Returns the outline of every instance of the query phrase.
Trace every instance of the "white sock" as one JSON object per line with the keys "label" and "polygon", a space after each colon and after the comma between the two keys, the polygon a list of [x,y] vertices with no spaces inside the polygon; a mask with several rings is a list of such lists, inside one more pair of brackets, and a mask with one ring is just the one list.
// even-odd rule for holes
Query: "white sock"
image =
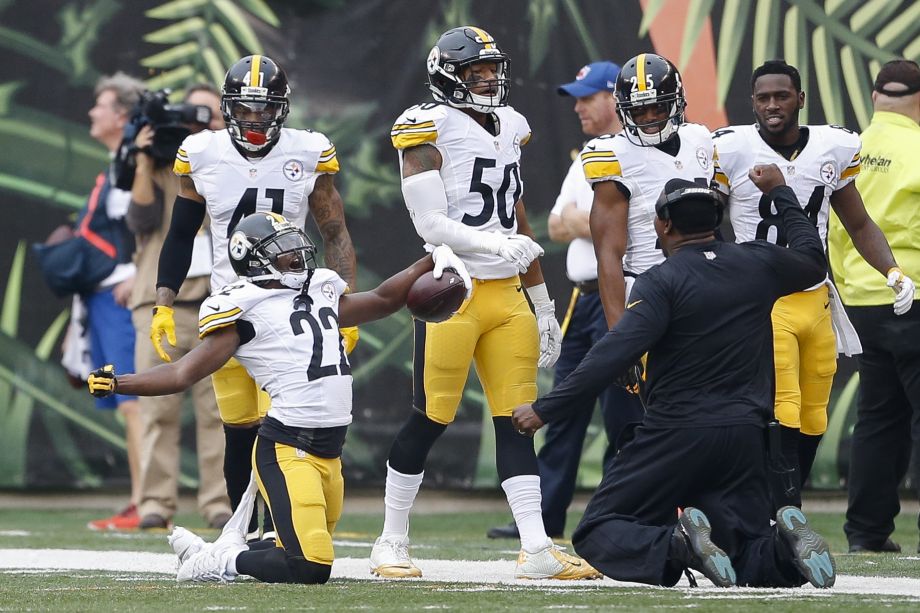
{"label": "white sock", "polygon": [[401,473],[395,470],[387,463],[387,473],[385,491],[385,516],[383,530],[381,536],[384,540],[405,538],[408,534],[409,515],[423,479],[424,472],[416,475],[409,475]]}
{"label": "white sock", "polygon": [[504,490],[520,535],[522,548],[530,554],[544,549],[552,543],[546,534],[542,519],[540,480],[539,475],[519,475],[505,480],[500,484]]}

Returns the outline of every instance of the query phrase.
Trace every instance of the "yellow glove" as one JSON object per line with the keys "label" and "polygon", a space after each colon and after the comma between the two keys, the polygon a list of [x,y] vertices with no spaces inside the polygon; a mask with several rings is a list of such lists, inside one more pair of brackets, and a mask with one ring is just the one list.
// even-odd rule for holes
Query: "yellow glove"
{"label": "yellow glove", "polygon": [[359,339],[359,330],[357,326],[352,326],[354,327],[341,328],[340,332],[345,342],[345,350],[346,354],[350,354],[353,351],[357,344]]}
{"label": "yellow glove", "polygon": [[171,362],[171,358],[165,351],[162,345],[162,339],[165,334],[167,340],[171,346],[176,347],[176,337],[174,317],[174,309],[168,306],[158,305],[153,308],[153,317],[150,332],[150,338],[160,358],[165,362]]}
{"label": "yellow glove", "polygon": [[90,392],[94,397],[101,398],[112,396],[117,388],[117,380],[115,376],[113,365],[106,365],[101,368],[95,370],[89,375],[87,383]]}

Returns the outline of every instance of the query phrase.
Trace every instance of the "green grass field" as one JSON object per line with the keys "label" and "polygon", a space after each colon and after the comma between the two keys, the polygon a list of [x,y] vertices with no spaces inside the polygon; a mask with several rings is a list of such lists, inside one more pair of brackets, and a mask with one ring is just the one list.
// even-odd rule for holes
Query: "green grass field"
{"label": "green grass field", "polygon": [[[247,581],[226,585],[178,585],[166,574],[85,570],[16,570],[13,550],[41,548],[169,553],[164,533],[94,533],[85,529],[86,522],[97,517],[99,512],[82,510],[0,509],[0,588],[0,611],[66,611],[305,610],[415,611],[421,609],[469,611],[524,611],[557,609],[606,610],[684,609],[746,611],[769,607],[771,611],[836,610],[863,610],[883,607],[887,610],[917,611],[920,606],[920,555],[916,554],[917,531],[913,516],[902,514],[895,537],[905,548],[905,554],[846,555],[841,513],[809,513],[810,521],[832,543],[839,574],[866,577],[910,578],[914,594],[876,594],[873,580],[858,583],[866,589],[832,590],[667,589],[633,586],[544,584],[530,585],[525,581],[502,584],[467,579],[456,582],[413,581],[404,583],[335,578],[326,586],[279,586]],[[489,541],[483,536],[486,527],[508,521],[505,513],[419,514],[412,520],[413,554],[417,559],[479,560],[512,560],[516,554],[516,541]],[[381,524],[380,515],[348,514],[341,520],[336,537],[337,558],[364,558]],[[196,516],[179,516],[178,522],[198,531],[202,524]],[[216,531],[200,530],[207,541],[216,537]]]}

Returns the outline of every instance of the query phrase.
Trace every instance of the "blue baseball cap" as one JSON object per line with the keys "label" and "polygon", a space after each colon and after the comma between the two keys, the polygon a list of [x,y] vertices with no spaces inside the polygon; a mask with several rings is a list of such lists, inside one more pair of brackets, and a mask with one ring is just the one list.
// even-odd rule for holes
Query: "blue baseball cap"
{"label": "blue baseball cap", "polygon": [[563,96],[584,97],[589,96],[599,91],[607,91],[612,93],[615,89],[615,83],[620,71],[620,66],[612,62],[606,61],[600,61],[586,65],[579,70],[576,76],[575,81],[559,86],[557,90],[558,94]]}

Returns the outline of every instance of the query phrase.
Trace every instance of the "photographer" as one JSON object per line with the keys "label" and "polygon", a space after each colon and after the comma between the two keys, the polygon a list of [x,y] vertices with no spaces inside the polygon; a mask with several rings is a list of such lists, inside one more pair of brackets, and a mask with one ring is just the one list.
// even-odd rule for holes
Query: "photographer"
{"label": "photographer", "polygon": [[[137,275],[130,302],[134,329],[143,336],[151,326],[159,254],[166,236],[178,187],[178,179],[172,171],[172,163],[183,137],[206,128],[219,130],[224,128],[219,93],[209,85],[196,85],[187,90],[183,105],[170,105],[164,91],[148,94],[139,106],[134,120],[136,137],[122,146],[125,156],[121,167],[126,175],[132,171],[131,200],[126,220],[138,243],[134,258],[137,267]],[[139,512],[141,529],[167,528],[177,509],[181,421],[184,394],[140,398],[142,432]],[[211,527],[221,528],[231,514],[222,472],[224,445],[215,396],[209,377],[190,388],[195,412],[199,483],[197,502],[198,510]],[[170,352],[175,360],[199,344],[197,336],[198,311],[201,301],[209,295],[210,246],[204,228],[196,240],[192,266],[175,302],[175,318],[179,342]],[[154,348],[150,343],[136,343],[135,365],[140,371],[161,363]]]}

